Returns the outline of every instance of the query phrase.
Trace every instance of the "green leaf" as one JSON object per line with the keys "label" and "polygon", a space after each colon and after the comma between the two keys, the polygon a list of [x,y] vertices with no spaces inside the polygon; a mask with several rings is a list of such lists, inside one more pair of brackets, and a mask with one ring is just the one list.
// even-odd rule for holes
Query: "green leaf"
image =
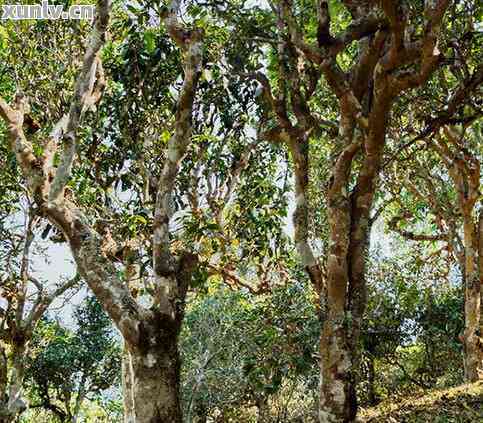
{"label": "green leaf", "polygon": [[8,40],[9,38],[7,30],[4,27],[0,26],[0,49],[6,49],[8,45]]}
{"label": "green leaf", "polygon": [[156,47],[156,37],[155,33],[151,30],[147,30],[143,35],[144,43],[146,50],[149,54],[151,54],[155,51]]}

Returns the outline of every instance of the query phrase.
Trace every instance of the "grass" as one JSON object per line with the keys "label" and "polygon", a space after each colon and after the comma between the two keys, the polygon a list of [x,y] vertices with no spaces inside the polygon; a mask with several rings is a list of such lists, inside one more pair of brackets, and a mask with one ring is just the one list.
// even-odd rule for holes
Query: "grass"
{"label": "grass", "polygon": [[462,385],[448,389],[434,390],[423,396],[414,396],[388,400],[375,407],[361,410],[358,421],[366,423],[424,423],[428,422],[439,423],[483,423],[483,381]]}

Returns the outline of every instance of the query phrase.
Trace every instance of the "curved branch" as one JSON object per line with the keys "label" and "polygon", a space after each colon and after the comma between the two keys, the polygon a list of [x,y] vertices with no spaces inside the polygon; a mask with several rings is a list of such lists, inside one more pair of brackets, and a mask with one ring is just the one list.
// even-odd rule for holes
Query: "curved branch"
{"label": "curved branch", "polygon": [[[98,0],[97,7],[97,13],[94,26],[90,35],[81,70],[76,82],[74,94],[67,117],[61,119],[56,128],[62,128],[64,145],[60,164],[55,173],[55,176],[50,188],[49,197],[49,202],[55,202],[59,200],[63,194],[64,189],[71,175],[72,166],[76,155],[76,132],[81,121],[84,112],[96,99],[100,98],[99,91],[94,91],[94,87],[96,79],[96,74],[99,73],[101,85],[104,83],[102,69],[98,55],[105,42],[107,29],[111,7],[111,0]],[[55,146],[48,146],[49,155],[55,151]],[[55,137],[51,139],[55,142]]]}

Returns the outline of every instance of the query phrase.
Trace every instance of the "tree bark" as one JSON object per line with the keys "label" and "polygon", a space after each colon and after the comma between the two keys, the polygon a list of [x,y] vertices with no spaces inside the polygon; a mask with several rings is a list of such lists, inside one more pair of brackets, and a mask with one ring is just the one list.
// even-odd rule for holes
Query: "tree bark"
{"label": "tree bark", "polygon": [[354,420],[356,411],[354,380],[350,372],[353,366],[351,352],[349,347],[348,318],[345,307],[346,303],[346,292],[348,285],[348,272],[347,251],[349,243],[347,234],[350,223],[347,218],[347,214],[340,211],[332,214],[337,216],[331,226],[331,247],[329,253],[327,268],[327,289],[326,312],[322,317],[322,329],[320,339],[320,389],[319,422],[349,422]]}
{"label": "tree bark", "polygon": [[376,395],[375,388],[375,360],[371,353],[369,357],[368,364],[368,400],[370,405],[373,406],[377,404],[378,400],[377,393]]}
{"label": "tree bark", "polygon": [[134,410],[133,391],[132,372],[130,366],[130,359],[129,352],[126,345],[124,345],[124,349],[122,357],[122,389],[123,393],[124,413],[124,423],[135,423],[134,416]]}
{"label": "tree bark", "polygon": [[[347,195],[339,195],[336,202],[329,201],[330,246],[327,265],[327,295],[325,311],[322,315],[322,331],[320,341],[320,370],[321,374],[319,418],[321,422],[353,422],[356,416],[357,410],[356,388],[359,363],[359,341],[361,325],[366,302],[365,257],[368,245],[370,225],[366,217],[362,225],[356,221],[353,205]],[[372,196],[366,196],[366,200],[372,203]]]}
{"label": "tree bark", "polygon": [[[319,416],[320,422],[351,422],[355,420],[357,409],[356,388],[360,357],[359,339],[361,326],[366,303],[366,257],[368,249],[371,226],[371,211],[385,143],[386,129],[392,98],[382,89],[378,90],[376,85],[375,97],[369,115],[366,135],[358,129],[357,120],[350,112],[350,104],[346,101],[341,101],[340,137],[346,147],[337,160],[333,168],[328,193],[328,218],[330,242],[327,261],[326,312],[322,316],[323,321],[320,343],[320,370],[321,374]],[[349,192],[352,161],[358,150],[363,146],[365,152],[355,187]]]}
{"label": "tree bark", "polygon": [[[4,393],[1,403],[0,412],[0,423],[9,423],[13,422],[26,410],[27,406],[22,397],[22,387],[25,371],[25,361],[27,345],[22,338],[14,341],[11,353],[11,373],[9,386]],[[2,362],[5,358],[5,371],[8,369],[6,360],[10,360],[2,353]]]}
{"label": "tree bark", "polygon": [[174,321],[168,316],[159,314],[153,322],[142,324],[141,335],[136,345],[128,344],[123,369],[126,373],[124,379],[130,382],[124,384],[124,396],[130,399],[127,409],[131,411],[125,415],[125,423],[182,423],[182,417],[179,394],[180,382],[180,358],[178,348],[178,338],[181,321]]}
{"label": "tree bark", "polygon": [[483,378],[483,346],[481,336],[480,318],[481,306],[480,278],[478,266],[479,233],[481,229],[474,221],[471,216],[464,216],[465,269],[465,278],[466,282],[465,287],[465,305],[464,356],[464,364],[465,380],[469,382],[474,382]]}

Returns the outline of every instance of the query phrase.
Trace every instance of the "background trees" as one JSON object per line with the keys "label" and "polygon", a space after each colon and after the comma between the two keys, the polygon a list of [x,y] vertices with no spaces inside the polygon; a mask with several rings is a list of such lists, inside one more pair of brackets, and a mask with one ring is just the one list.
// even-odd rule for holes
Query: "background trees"
{"label": "background trees", "polygon": [[110,320],[94,297],[87,297],[82,305],[77,307],[74,313],[76,331],[65,328],[58,322],[45,318],[37,330],[28,366],[28,383],[30,394],[33,398],[30,408],[33,412],[32,418],[35,418],[35,410],[40,408],[50,413],[61,422],[80,422],[83,403],[87,400],[95,402],[102,399],[102,393],[117,386],[119,389],[121,355],[118,341],[114,336]]}
{"label": "background trees", "polygon": [[[39,262],[48,258],[49,242],[42,241],[41,230],[45,231],[45,225],[42,225],[37,211],[30,197],[20,184],[3,197],[5,202],[2,208],[2,214],[0,254],[4,265],[0,273],[2,303],[0,307],[0,419],[6,422],[14,421],[28,406],[23,393],[28,358],[31,353],[31,342],[37,325],[53,302],[70,293],[77,291],[81,281],[77,275],[73,277],[60,276],[60,280],[52,281],[45,275],[38,275]],[[12,183],[18,176],[9,165],[2,169],[2,176]]]}

